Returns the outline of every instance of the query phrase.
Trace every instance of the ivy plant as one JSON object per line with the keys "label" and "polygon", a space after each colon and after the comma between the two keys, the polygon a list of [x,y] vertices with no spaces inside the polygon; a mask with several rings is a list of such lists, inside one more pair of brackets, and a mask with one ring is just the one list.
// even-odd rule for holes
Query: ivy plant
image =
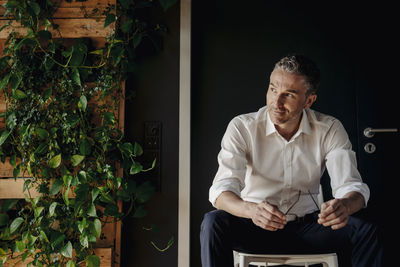
{"label": "ivy plant", "polygon": [[[9,161],[13,168],[13,176],[17,179],[22,176],[26,177],[23,188],[25,196],[23,200],[2,200],[0,208],[0,267],[11,258],[18,258],[28,266],[100,266],[100,258],[94,254],[94,248],[105,224],[121,220],[129,214],[139,218],[145,215],[143,204],[149,200],[154,192],[154,188],[149,182],[137,183],[134,175],[154,168],[155,160],[152,166],[143,166],[137,159],[144,152],[139,143],[127,140],[119,127],[117,117],[121,95],[121,84],[137,67],[135,63],[138,50],[146,38],[154,44],[158,33],[165,32],[165,28],[141,15],[159,7],[165,10],[177,1],[162,0],[158,2],[146,0],[141,1],[125,0],[118,1],[116,6],[110,4],[104,14],[105,18],[104,28],[114,23],[118,26],[102,48],[94,48],[89,39],[77,39],[72,43],[58,37],[54,39],[51,32],[58,29],[58,25],[54,24],[53,15],[61,1],[41,0],[9,0],[4,4],[5,14],[26,28],[26,34],[22,35],[12,31],[8,38],[0,62],[0,89],[6,101],[6,111],[0,115],[5,119],[6,127],[0,130],[0,158],[2,162]],[[121,201],[128,204],[124,210],[117,204]],[[39,193],[37,197],[32,197],[33,190]],[[12,25],[8,23],[1,30]],[[172,238],[167,247],[172,246]]]}

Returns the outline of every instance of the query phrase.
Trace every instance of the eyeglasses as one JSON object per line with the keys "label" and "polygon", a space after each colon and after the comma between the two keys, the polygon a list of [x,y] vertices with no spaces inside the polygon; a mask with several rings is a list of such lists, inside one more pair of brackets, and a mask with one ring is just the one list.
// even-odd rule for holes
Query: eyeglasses
{"label": "eyeglasses", "polygon": [[[297,219],[297,215],[295,214],[289,213],[292,208],[296,205],[300,198],[301,192],[301,190],[299,190],[298,194],[297,199],[288,209],[285,214],[286,215],[291,215],[296,217]],[[320,209],[317,203],[311,193],[310,190],[307,190],[308,194],[311,198],[317,208],[318,211],[320,211]]]}

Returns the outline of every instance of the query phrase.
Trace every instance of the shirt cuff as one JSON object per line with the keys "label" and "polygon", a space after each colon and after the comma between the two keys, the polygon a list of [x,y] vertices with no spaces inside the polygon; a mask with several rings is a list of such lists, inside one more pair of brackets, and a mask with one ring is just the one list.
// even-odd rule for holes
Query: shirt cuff
{"label": "shirt cuff", "polygon": [[235,178],[225,178],[225,179],[217,181],[214,182],[209,191],[209,200],[215,208],[215,204],[216,200],[222,192],[229,191],[234,193],[238,196],[241,197],[241,189],[240,182]]}
{"label": "shirt cuff", "polygon": [[357,183],[352,183],[351,185],[347,185],[337,189],[334,193],[333,196],[336,198],[342,198],[347,194],[351,192],[357,192],[361,194],[363,196],[364,200],[364,207],[367,207],[367,205],[370,195],[370,191],[368,187],[365,183],[359,182]]}

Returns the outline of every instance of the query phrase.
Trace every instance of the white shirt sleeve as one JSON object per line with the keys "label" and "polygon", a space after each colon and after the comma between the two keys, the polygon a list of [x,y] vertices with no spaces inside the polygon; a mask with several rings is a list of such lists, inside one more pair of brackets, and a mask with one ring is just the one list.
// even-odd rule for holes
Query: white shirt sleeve
{"label": "white shirt sleeve", "polygon": [[363,195],[366,207],[370,195],[370,191],[367,185],[363,182],[360,174],[357,168],[357,164],[355,152],[352,149],[351,143],[343,126],[338,120],[335,120],[328,133],[325,146],[327,153],[325,158],[326,162],[326,166],[331,180],[332,193],[335,198],[342,198],[348,193],[353,191],[358,192]]}
{"label": "white shirt sleeve", "polygon": [[239,118],[235,117],[229,124],[222,140],[221,145],[221,149],[218,155],[218,159],[219,167],[209,192],[209,200],[215,207],[215,201],[222,192],[227,191],[231,191],[240,197],[242,189],[244,188],[244,182],[246,171],[247,160],[246,157],[247,145],[244,137],[246,130]]}

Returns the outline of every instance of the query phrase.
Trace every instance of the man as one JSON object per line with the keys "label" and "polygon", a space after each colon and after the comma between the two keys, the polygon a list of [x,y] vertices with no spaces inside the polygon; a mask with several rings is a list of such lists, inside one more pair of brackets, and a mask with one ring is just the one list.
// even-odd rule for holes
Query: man
{"label": "man", "polygon": [[[345,130],[340,121],[330,116],[319,113],[310,109],[317,97],[316,92],[319,82],[319,70],[312,61],[301,55],[283,57],[275,66],[271,74],[266,99],[268,104],[257,112],[238,116],[231,121],[222,140],[222,147],[218,156],[219,168],[210,191],[210,201],[218,209],[205,215],[201,228],[201,254],[204,267],[218,266],[233,266],[232,250],[254,253],[272,254],[277,253],[316,253],[337,252],[340,266],[381,266],[382,250],[375,227],[351,215],[367,205],[370,192],[368,187],[362,180],[356,166],[356,158]],[[326,167],[330,175],[333,199],[322,204],[320,211],[316,201],[321,177]]]}

